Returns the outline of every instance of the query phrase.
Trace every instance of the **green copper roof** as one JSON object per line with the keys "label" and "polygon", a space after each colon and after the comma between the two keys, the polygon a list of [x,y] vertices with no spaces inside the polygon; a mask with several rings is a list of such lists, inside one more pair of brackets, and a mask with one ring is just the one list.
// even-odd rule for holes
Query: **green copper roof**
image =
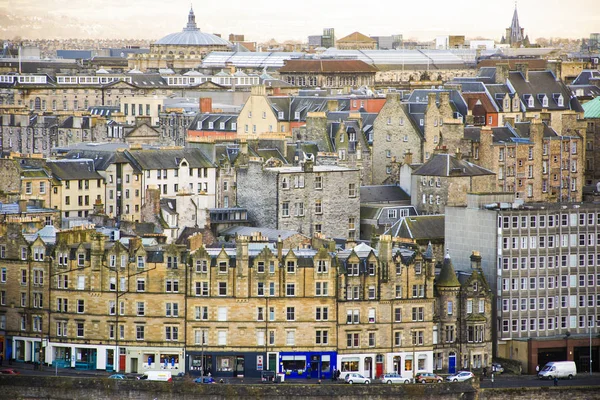
{"label": "green copper roof", "polygon": [[584,118],[600,118],[600,97],[596,97],[596,98],[583,104],[582,105],[582,106],[584,110]]}
{"label": "green copper roof", "polygon": [[461,285],[457,277],[455,272],[450,258],[448,254],[447,254],[444,260],[440,273],[437,278],[436,282],[436,286],[443,287],[460,287]]}

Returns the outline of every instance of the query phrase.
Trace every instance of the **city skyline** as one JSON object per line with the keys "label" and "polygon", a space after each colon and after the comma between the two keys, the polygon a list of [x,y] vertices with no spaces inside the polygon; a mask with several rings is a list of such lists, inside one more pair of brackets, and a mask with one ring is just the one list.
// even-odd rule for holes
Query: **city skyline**
{"label": "city skyline", "polygon": [[[356,31],[369,35],[403,34],[406,39],[433,40],[435,36],[452,34],[499,40],[512,19],[515,3],[506,0],[501,3],[482,3],[466,0],[448,3],[435,0],[426,8],[414,4],[391,7],[391,1],[378,1],[365,8],[363,3],[356,0],[319,2],[315,0],[305,0],[302,9],[275,9],[272,4],[262,0],[249,4],[238,0],[231,0],[225,13],[218,3],[204,4],[198,1],[176,0],[167,5],[157,0],[133,1],[124,4],[115,0],[93,0],[85,1],[49,0],[42,4],[35,0],[21,0],[17,8],[10,0],[0,0],[0,36],[9,39],[19,36],[25,39],[80,38],[127,38],[156,40],[170,33],[180,31],[185,25],[190,5],[194,8],[198,25],[203,32],[222,34],[226,39],[230,33],[244,34],[247,40],[260,42],[272,39],[306,41],[308,36],[321,34],[323,28],[335,28],[337,39]],[[593,0],[576,0],[566,3],[556,1],[546,2],[543,12],[539,11],[540,1],[528,0],[518,3],[519,21],[532,41],[542,37],[582,38],[599,29],[595,22],[600,20],[600,9]],[[575,14],[572,10],[586,10],[570,19],[565,19],[564,15]],[[391,9],[397,12],[384,12]]]}

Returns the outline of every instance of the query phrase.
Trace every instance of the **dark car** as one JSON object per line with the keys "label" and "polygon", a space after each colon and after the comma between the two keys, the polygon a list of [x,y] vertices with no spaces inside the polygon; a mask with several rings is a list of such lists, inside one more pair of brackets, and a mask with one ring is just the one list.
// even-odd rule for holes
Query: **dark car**
{"label": "dark car", "polygon": [[420,383],[441,383],[443,382],[443,378],[435,374],[431,373],[417,373],[415,377],[415,382]]}

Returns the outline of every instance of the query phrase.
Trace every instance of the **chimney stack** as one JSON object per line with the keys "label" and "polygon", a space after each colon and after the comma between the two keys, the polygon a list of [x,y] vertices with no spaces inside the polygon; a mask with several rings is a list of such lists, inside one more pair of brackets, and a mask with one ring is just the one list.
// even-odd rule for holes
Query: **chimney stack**
{"label": "chimney stack", "polygon": [[205,113],[211,113],[213,109],[212,104],[212,98],[208,97],[202,97],[199,99],[199,103],[200,113],[204,114]]}
{"label": "chimney stack", "polygon": [[404,164],[409,165],[411,165],[413,161],[412,158],[412,152],[409,150],[408,149],[404,155]]}
{"label": "chimney stack", "polygon": [[523,77],[526,82],[529,82],[528,73],[528,63],[516,63],[516,70],[521,73]]}
{"label": "chimney stack", "polygon": [[26,213],[27,211],[27,206],[28,200],[26,199],[20,199],[18,200],[19,212],[22,213]]}
{"label": "chimney stack", "polygon": [[498,84],[505,84],[508,77],[509,69],[509,64],[507,63],[497,63],[496,66],[495,83]]}

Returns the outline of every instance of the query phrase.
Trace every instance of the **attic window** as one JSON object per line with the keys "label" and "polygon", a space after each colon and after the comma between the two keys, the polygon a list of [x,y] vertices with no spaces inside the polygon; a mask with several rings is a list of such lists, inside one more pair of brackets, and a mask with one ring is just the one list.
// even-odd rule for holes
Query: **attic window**
{"label": "attic window", "polygon": [[278,117],[279,119],[283,119],[284,117],[284,113],[282,112],[278,112]]}
{"label": "attic window", "polygon": [[528,107],[532,108],[533,106],[534,108],[534,100],[533,96],[530,95],[529,94],[527,99],[528,101]]}
{"label": "attic window", "polygon": [[559,107],[563,107],[564,105],[564,99],[562,95],[559,95],[558,99],[557,97],[557,104]]}
{"label": "attic window", "polygon": [[300,120],[300,112],[295,112],[295,116],[293,117],[297,120]]}
{"label": "attic window", "polygon": [[548,107],[548,97],[544,95],[542,99],[542,106],[544,107]]}

